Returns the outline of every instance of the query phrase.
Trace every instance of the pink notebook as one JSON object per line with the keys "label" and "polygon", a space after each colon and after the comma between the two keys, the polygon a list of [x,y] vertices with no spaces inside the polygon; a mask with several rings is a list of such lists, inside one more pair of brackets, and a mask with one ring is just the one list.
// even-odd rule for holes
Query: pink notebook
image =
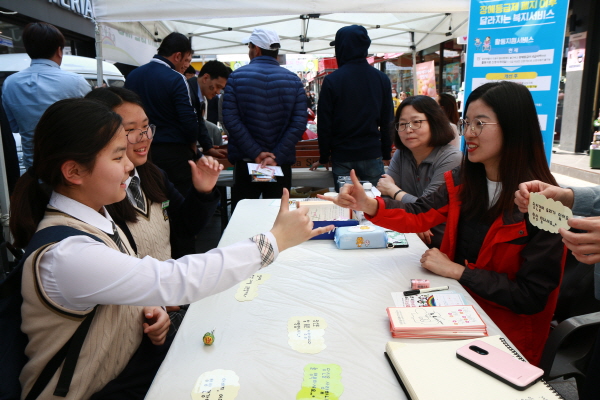
{"label": "pink notebook", "polygon": [[423,307],[391,307],[387,308],[392,336],[398,338],[437,338],[458,339],[473,338],[487,336],[487,330],[485,324],[475,309],[472,305],[459,305],[455,306]]}

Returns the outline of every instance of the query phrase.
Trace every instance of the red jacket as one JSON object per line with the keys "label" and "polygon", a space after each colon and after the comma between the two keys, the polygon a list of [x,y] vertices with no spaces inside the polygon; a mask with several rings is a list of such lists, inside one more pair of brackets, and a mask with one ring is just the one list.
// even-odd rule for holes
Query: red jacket
{"label": "red jacket", "polygon": [[[558,291],[563,271],[566,252],[559,235],[540,230],[532,226],[524,215],[515,209],[510,220],[508,213],[496,218],[486,235],[475,263],[470,263],[459,281],[511,341],[532,364],[539,362],[549,331],[558,295]],[[399,202],[377,198],[379,205],[378,213],[370,219],[374,224],[402,232],[421,232],[446,221],[446,228],[440,249],[454,262],[461,203],[459,197],[458,169],[444,173],[445,183],[434,193],[420,199],[415,203],[405,205]]]}

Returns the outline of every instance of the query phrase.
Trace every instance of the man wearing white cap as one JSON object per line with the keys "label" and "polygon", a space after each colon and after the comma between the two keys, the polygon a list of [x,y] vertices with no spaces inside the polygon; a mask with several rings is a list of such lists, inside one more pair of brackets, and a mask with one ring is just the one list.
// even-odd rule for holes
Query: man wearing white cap
{"label": "man wearing white cap", "polygon": [[[277,60],[280,40],[276,32],[268,29],[256,28],[250,37],[242,43],[248,43],[250,63],[234,71],[228,79],[223,101],[223,121],[228,133],[228,159],[234,166],[234,184],[232,190],[232,208],[244,198],[259,198],[262,193],[262,198],[281,198],[284,187],[291,189],[291,165],[295,163],[295,147],[306,128],[307,117],[306,96],[301,80],[292,72],[280,66]],[[277,182],[252,182],[247,166],[247,162],[281,166],[284,177],[276,177]]]}

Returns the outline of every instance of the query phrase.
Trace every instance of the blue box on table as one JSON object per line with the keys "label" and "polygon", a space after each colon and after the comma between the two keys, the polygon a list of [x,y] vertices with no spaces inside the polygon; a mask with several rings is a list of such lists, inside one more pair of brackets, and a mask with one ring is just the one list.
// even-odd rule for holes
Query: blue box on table
{"label": "blue box on table", "polygon": [[376,226],[358,225],[354,227],[341,227],[336,229],[334,239],[336,246],[340,249],[363,249],[384,248],[388,248],[387,234],[384,228]]}
{"label": "blue box on table", "polygon": [[332,225],[336,226],[336,229],[314,237],[309,240],[320,240],[327,239],[332,240],[335,236],[335,232],[341,227],[355,226],[359,224],[359,221],[351,219],[352,220],[336,221],[313,221],[313,228],[317,228]]}

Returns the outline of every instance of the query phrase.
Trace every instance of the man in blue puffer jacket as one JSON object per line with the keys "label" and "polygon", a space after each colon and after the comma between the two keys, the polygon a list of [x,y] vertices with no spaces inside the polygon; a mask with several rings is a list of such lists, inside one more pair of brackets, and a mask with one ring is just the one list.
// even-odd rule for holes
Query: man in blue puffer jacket
{"label": "man in blue puffer jacket", "polygon": [[[306,129],[307,117],[306,95],[300,79],[292,72],[280,66],[276,59],[280,45],[277,33],[271,30],[256,28],[250,37],[243,43],[248,43],[250,63],[234,71],[229,77],[225,91],[222,109],[223,121],[228,134],[228,159],[234,166],[234,184],[232,190],[232,210],[239,201],[246,198],[259,198],[261,194],[265,198],[281,198],[284,187],[291,189],[291,165],[295,163],[295,146]],[[277,182],[252,182],[247,166],[247,162],[281,166],[284,177],[276,177]]]}

